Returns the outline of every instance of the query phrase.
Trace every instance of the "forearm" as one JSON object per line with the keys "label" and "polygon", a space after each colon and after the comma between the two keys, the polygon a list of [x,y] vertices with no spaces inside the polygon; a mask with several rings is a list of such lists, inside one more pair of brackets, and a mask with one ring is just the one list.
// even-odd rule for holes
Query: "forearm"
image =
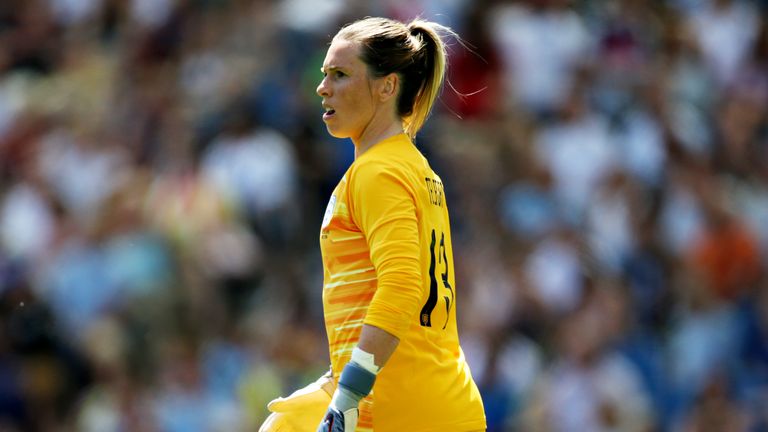
{"label": "forearm", "polygon": [[399,339],[387,332],[375,326],[364,324],[361,333],[360,341],[354,350],[350,361],[345,367],[339,381],[339,386],[334,394],[332,405],[343,410],[357,406],[358,401],[369,393],[375,381],[376,375],[389,359],[399,343]]}
{"label": "forearm", "polygon": [[385,365],[399,344],[399,339],[386,331],[372,325],[364,324],[362,328],[358,347],[360,350],[373,355],[375,365],[380,369]]}
{"label": "forearm", "polygon": [[350,432],[354,430],[357,424],[358,406],[360,400],[369,394],[373,386],[379,371],[387,362],[399,344],[399,339],[391,334],[375,326],[364,324],[361,331],[360,341],[353,351],[351,359],[344,368],[340,377],[325,418],[318,429],[319,432],[337,432],[341,431]]}

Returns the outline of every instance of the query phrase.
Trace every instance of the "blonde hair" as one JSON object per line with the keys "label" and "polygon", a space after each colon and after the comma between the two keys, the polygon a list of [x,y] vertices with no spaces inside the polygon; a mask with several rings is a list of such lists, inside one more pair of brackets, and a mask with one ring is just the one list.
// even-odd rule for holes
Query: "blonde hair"
{"label": "blonde hair", "polygon": [[334,37],[361,44],[361,59],[368,67],[370,74],[375,77],[382,77],[392,73],[398,73],[401,82],[397,100],[397,113],[402,118],[404,131],[413,139],[424,124],[441,90],[446,71],[446,47],[439,33],[446,33],[457,38],[459,37],[449,28],[436,23],[417,18],[407,23],[385,18],[368,17],[344,26]]}

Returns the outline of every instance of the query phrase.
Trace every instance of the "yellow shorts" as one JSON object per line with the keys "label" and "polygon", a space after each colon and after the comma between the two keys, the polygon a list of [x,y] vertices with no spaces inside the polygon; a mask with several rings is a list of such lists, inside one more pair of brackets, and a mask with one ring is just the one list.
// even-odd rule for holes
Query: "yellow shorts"
{"label": "yellow shorts", "polygon": [[260,428],[258,432],[316,432],[326,412],[331,400],[332,395],[335,389],[335,384],[330,373],[323,376],[316,381],[284,398],[280,397],[270,402],[267,407],[271,413]]}

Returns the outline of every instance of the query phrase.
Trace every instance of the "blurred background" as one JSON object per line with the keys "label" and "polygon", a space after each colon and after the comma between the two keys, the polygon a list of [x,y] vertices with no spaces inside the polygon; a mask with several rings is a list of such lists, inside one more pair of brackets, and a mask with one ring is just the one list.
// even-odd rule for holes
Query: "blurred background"
{"label": "blurred background", "polygon": [[321,119],[320,99],[314,94],[327,45],[341,24],[372,14],[406,20],[418,15],[454,28],[475,50],[450,42],[450,83],[416,142],[445,182],[452,219],[462,344],[484,397],[490,431],[768,431],[768,2],[753,0],[476,0],[1,0],[0,5],[0,431],[255,431],[267,413],[265,403],[313,381],[329,366],[320,297],[322,287],[318,234],[327,199],[354,156],[351,142],[329,138]]}

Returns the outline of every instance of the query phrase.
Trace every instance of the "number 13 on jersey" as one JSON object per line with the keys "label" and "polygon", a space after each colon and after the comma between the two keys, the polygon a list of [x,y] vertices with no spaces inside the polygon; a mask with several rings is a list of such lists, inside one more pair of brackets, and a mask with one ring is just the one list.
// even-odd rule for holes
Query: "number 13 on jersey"
{"label": "number 13 on jersey", "polygon": [[426,327],[432,327],[432,315],[438,303],[438,290],[439,286],[438,277],[438,271],[441,271],[440,276],[440,282],[450,295],[443,295],[443,299],[445,304],[446,316],[442,329],[446,328],[455,297],[454,292],[449,282],[449,266],[445,244],[445,234],[441,232],[439,244],[437,244],[437,235],[434,228],[431,233],[430,260],[429,274],[430,278],[429,296],[420,313],[420,325]]}

